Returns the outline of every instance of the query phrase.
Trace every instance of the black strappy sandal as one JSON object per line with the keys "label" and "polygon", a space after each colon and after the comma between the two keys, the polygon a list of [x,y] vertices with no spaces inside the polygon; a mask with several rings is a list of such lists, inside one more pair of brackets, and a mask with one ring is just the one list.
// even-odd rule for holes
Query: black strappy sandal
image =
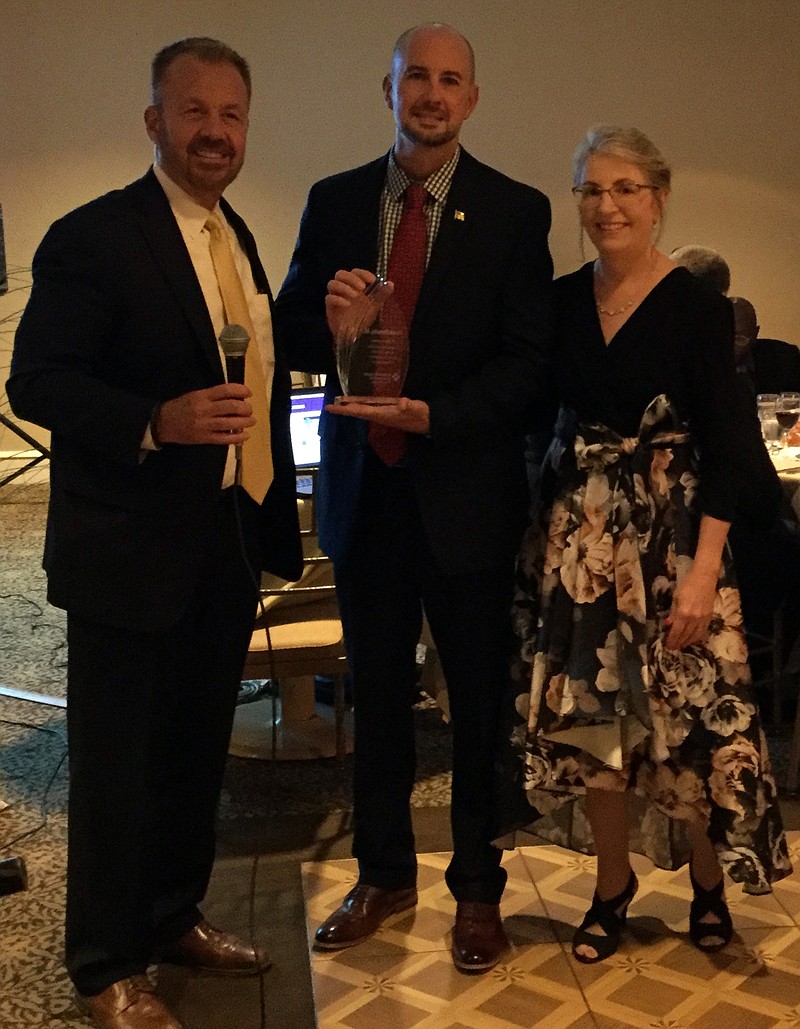
{"label": "black strappy sandal", "polygon": [[[574,934],[572,945],[572,953],[576,960],[582,963],[591,964],[604,960],[614,954],[618,948],[626,922],[628,907],[638,890],[638,880],[632,870],[627,886],[618,896],[605,901],[601,900],[595,891],[592,904],[581,924]],[[591,947],[595,952],[594,958],[576,952],[579,946]],[[599,925],[605,935],[588,932],[588,927]]]}
{"label": "black strappy sandal", "polygon": [[[695,880],[690,867],[690,878],[694,896],[690,907],[689,934],[691,941],[699,950],[709,953],[717,952],[729,944],[733,935],[733,926],[731,916],[724,895],[724,881],[722,877],[718,884],[709,890],[703,889]],[[714,915],[717,921],[707,922],[700,921],[708,914]],[[704,942],[711,939],[715,942]]]}

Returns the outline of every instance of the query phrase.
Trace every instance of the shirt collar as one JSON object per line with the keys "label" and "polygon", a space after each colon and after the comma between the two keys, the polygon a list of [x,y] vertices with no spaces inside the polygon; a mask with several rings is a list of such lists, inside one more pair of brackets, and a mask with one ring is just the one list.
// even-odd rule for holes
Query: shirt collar
{"label": "shirt collar", "polygon": [[[168,174],[155,162],[153,169],[155,175],[166,195],[179,226],[184,235],[193,238],[198,237],[203,229],[210,213],[208,209],[198,203],[168,176]],[[212,210],[221,218],[222,223],[227,224],[218,202]]]}
{"label": "shirt collar", "polygon": [[[439,169],[430,175],[422,184],[430,195],[437,201],[442,204],[446,201],[453,175],[461,153],[460,145],[453,156]],[[387,168],[385,188],[392,200],[399,203],[406,188],[413,181],[400,167],[395,161],[394,148],[390,151]]]}

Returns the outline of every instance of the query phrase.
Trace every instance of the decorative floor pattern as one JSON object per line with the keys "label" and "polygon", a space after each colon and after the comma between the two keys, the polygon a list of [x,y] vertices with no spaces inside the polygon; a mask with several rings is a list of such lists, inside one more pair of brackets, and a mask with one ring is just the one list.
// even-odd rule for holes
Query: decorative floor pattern
{"label": "decorative floor pattern", "polygon": [[[310,951],[318,1029],[516,1029],[539,1026],[555,1029],[634,1027],[641,1029],[767,1029],[771,1027],[800,1027],[800,832],[791,832],[790,843],[797,871],[766,897],[750,897],[731,884],[728,895],[737,935],[728,949],[716,955],[700,954],[687,940],[690,891],[687,869],[669,873],[652,867],[644,858],[633,860],[641,888],[631,908],[625,942],[613,959],[594,966],[579,965],[568,953],[572,932],[588,906],[594,883],[594,860],[549,846],[521,848],[504,856],[509,878],[503,901],[505,924],[514,947],[505,960],[486,975],[466,975],[456,972],[449,957],[449,932],[455,908],[443,880],[449,854],[420,855],[419,904],[415,911],[393,917],[374,938],[352,949],[330,953]],[[355,882],[354,860],[303,864],[303,875],[309,936]]]}

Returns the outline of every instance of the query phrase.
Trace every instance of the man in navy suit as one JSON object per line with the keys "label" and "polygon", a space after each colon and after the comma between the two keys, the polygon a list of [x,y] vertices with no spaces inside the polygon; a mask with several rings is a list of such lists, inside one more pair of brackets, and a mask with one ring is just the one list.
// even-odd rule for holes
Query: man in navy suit
{"label": "man in navy suit", "polygon": [[[492,841],[492,775],[498,696],[507,674],[514,561],[528,502],[522,438],[543,407],[551,340],[549,206],[546,197],[475,160],[459,144],[460,129],[478,102],[472,47],[450,26],[430,23],[408,31],[397,41],[383,89],[396,128],[394,148],[377,161],[318,182],[309,195],[290,269],[276,303],[277,326],[294,368],[327,374],[328,401],[341,392],[333,360],[333,337],[350,305],[379,273],[386,276],[409,185],[425,186],[425,268],[410,327],[410,361],[403,397],[389,405],[329,404],[320,425],[322,454],[318,485],[320,543],[333,559],[355,695],[354,852],[359,864],[359,883],[315,934],[318,948],[344,948],[371,936],[388,916],[415,905],[417,865],[409,802],[415,771],[412,705],[416,645],[425,611],[447,680],[453,731],[452,833],[454,853],[445,877],[458,905],[452,947],[456,967],[474,972],[492,967],[508,945],[498,910],[506,877]],[[401,432],[399,457],[382,457],[369,428],[376,425]]]}
{"label": "man in navy suit", "polygon": [[[289,372],[279,347],[273,352],[270,291],[252,235],[221,195],[243,165],[250,98],[250,70],[240,55],[216,40],[195,37],[166,46],[152,61],[152,102],[144,118],[157,158],[145,177],[71,212],[51,227],[34,257],[32,294],[19,326],[7,390],[15,413],[52,432],[51,492],[44,560],[51,602],[68,610],[68,719],[70,775],[66,958],[80,1007],[105,1029],[173,1029],[180,1024],[155,995],[144,973],[152,960],[164,960],[214,972],[256,973],[270,964],[264,950],[210,926],[199,912],[214,858],[214,819],[241,672],[253,625],[261,569],[292,579],[301,572],[294,471],[288,432]],[[248,386],[226,381],[217,338],[227,319],[205,224],[213,211],[222,222],[262,359],[275,365],[268,424],[255,423]],[[274,477],[260,505],[235,483],[234,448],[251,438],[258,447],[271,446]]]}

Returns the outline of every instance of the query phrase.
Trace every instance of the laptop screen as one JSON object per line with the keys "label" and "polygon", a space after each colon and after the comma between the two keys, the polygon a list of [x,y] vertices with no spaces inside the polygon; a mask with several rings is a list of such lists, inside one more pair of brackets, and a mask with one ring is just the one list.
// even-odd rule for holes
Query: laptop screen
{"label": "laptop screen", "polygon": [[317,466],[320,460],[320,444],[318,432],[318,424],[324,401],[324,390],[294,390],[291,396],[290,433],[295,463],[298,468]]}

